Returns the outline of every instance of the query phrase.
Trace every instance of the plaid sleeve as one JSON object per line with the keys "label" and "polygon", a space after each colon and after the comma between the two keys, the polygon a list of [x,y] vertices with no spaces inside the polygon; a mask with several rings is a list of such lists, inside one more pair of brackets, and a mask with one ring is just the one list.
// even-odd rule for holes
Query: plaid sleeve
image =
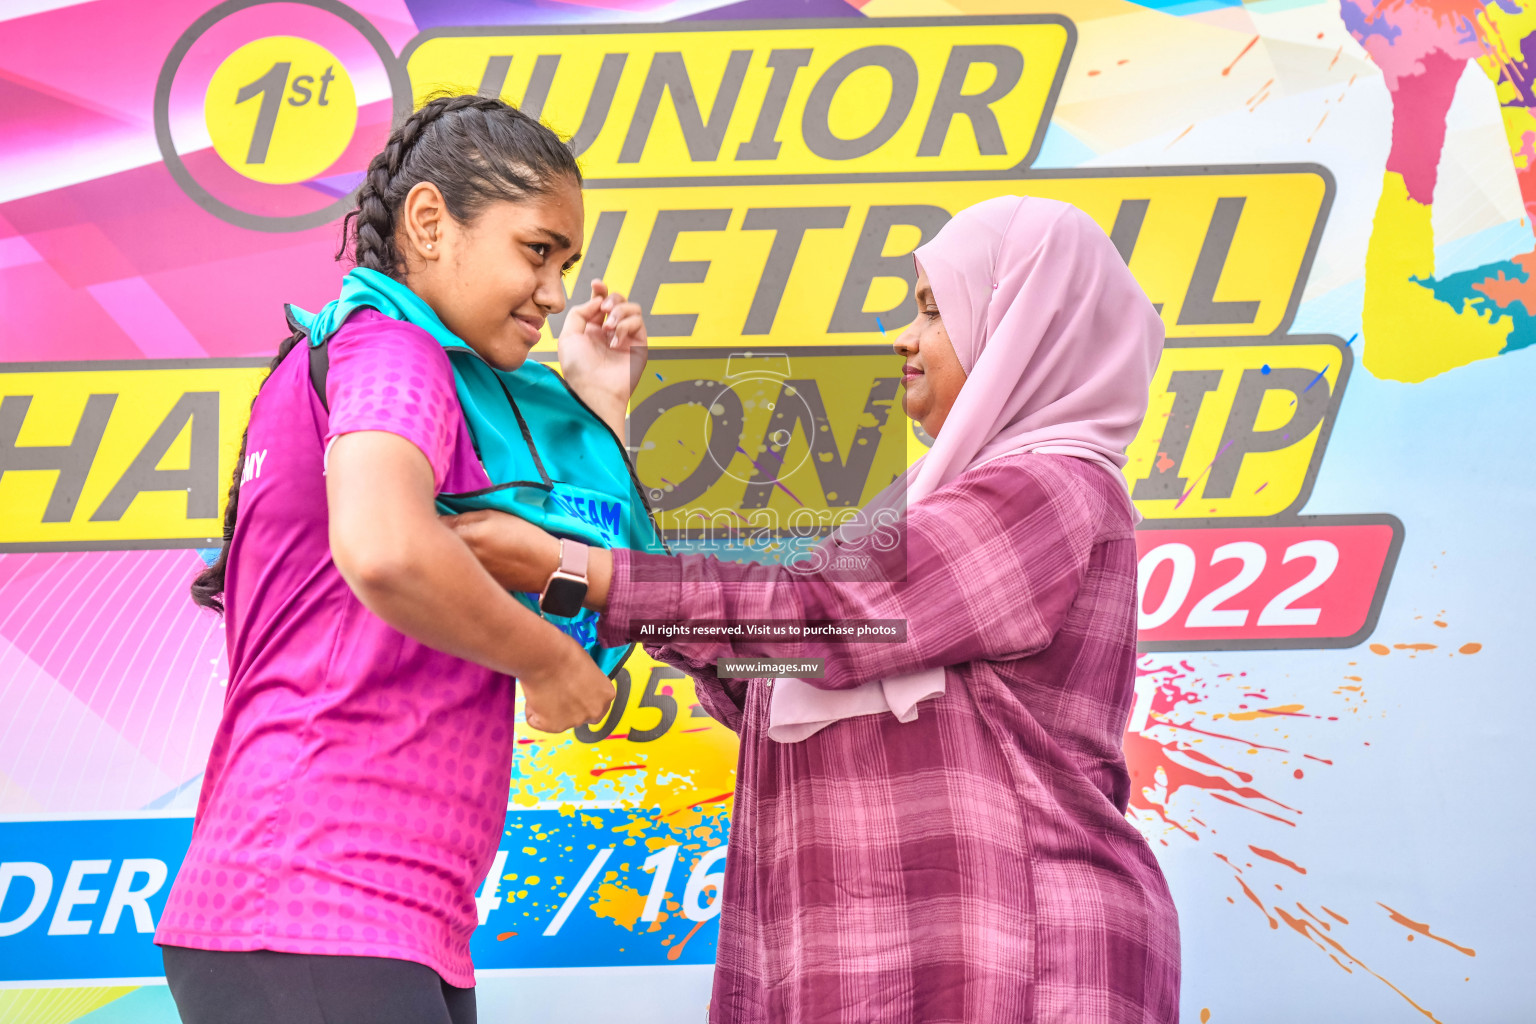
{"label": "plaid sleeve", "polygon": [[[613,567],[607,609],[599,621],[598,640],[609,646],[618,646],[631,640],[632,625],[647,620],[674,621],[681,619],[679,579],[668,559],[664,558],[637,566],[631,560],[636,553],[626,549],[615,549],[613,553]],[[713,660],[694,657],[690,646],[645,643],[645,650],[656,660],[682,670],[694,678],[700,703],[711,716],[734,731],[740,732],[747,680],[721,680],[716,673]]]}
{"label": "plaid sleeve", "polygon": [[1024,455],[999,459],[962,475],[955,482],[911,507],[898,529],[901,540],[891,551],[875,554],[883,570],[873,582],[836,582],[823,573],[791,573],[780,567],[722,562],[709,556],[665,557],[632,552],[616,562],[606,626],[615,635],[633,636],[640,621],[795,619],[830,620],[905,619],[906,642],[887,643],[752,639],[672,645],[670,651],[690,673],[711,667],[720,656],[825,658],[826,677],[811,682],[826,689],[848,688],[875,679],[980,660],[1004,662],[1038,652],[1050,643],[1074,602],[1106,517],[1104,492],[1072,457]]}

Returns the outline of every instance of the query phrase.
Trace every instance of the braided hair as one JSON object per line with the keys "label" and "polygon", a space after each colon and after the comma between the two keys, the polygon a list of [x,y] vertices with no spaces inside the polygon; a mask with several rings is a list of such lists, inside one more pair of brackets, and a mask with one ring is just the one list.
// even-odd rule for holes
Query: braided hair
{"label": "braided hair", "polygon": [[[565,183],[581,185],[581,175],[570,146],[549,128],[499,99],[470,95],[434,97],[393,129],[383,150],[370,161],[355,207],[343,220],[341,245],[335,257],[401,279],[405,264],[397,242],[398,214],[411,188],[429,181],[439,189],[451,217],[467,224],[494,201],[522,201],[547,195]],[[195,603],[222,613],[226,563],[235,525],[247,441],[243,435],[227,500],[222,548],[217,559],[196,577],[190,589]],[[281,344],[269,368],[269,375],[305,336],[297,327]]]}
{"label": "braided hair", "polygon": [[393,131],[384,149],[371,160],[354,210],[343,220],[342,258],[350,241],[354,263],[398,278],[404,264],[396,242],[397,214],[411,189],[423,180],[436,184],[450,213],[458,221],[469,222],[492,201],[520,201],[547,194],[563,182],[582,183],[572,150],[551,130],[513,107],[494,98],[461,95],[432,99]]}

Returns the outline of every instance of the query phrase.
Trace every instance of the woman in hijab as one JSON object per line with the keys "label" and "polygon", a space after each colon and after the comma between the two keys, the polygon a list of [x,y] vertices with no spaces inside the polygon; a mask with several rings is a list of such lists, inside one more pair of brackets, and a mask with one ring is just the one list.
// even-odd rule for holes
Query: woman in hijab
{"label": "woman in hijab", "polygon": [[[906,360],[904,410],[935,439],[930,451],[872,505],[907,495],[899,545],[864,546],[881,570],[855,579],[706,557],[591,551],[587,605],[601,611],[606,644],[636,636],[640,621],[905,619],[905,643],[749,639],[646,645],[653,657],[691,673],[706,710],[740,734],[740,755],[710,1020],[726,1024],[781,1022],[1177,1022],[1180,966],[1176,911],[1149,845],[1125,816],[1131,786],[1121,744],[1133,697],[1136,644],[1136,516],[1119,469],[1144,416],[1163,326],[1104,232],[1072,205],[1009,195],[965,209],[916,254],[919,315],[895,344]],[[495,578],[511,589],[540,589],[561,559],[558,542],[528,524],[497,514],[471,514],[455,524]],[[714,664],[722,657],[822,657],[826,674],[811,680],[719,679]],[[862,540],[846,530],[832,542],[858,548]]]}

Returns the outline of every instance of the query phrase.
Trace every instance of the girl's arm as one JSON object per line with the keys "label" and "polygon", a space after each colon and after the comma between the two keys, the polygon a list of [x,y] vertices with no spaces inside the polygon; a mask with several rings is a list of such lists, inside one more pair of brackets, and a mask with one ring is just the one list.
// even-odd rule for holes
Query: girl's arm
{"label": "girl's arm", "polygon": [[614,695],[614,687],[576,642],[517,602],[484,571],[471,552],[434,513],[434,476],[426,456],[409,439],[383,431],[360,431],[337,436],[328,455],[327,482],[330,545],[337,568],[364,606],[392,627],[433,648],[517,678],[523,687],[530,726],[553,733],[602,719]]}
{"label": "girl's arm", "polygon": [[[759,638],[646,645],[652,655],[697,675],[710,674],[720,657],[825,658],[825,677],[806,681],[824,689],[849,688],[871,680],[978,660],[1009,660],[1042,650],[1055,635],[1075,599],[1094,544],[1099,540],[1104,500],[1063,456],[1027,456],[995,461],[972,472],[910,509],[900,528],[902,541],[893,551],[874,554],[883,570],[870,582],[840,582],[828,573],[792,573],[781,567],[725,562],[706,556],[656,556],[631,551],[591,552],[588,606],[605,612],[598,637],[611,645],[627,639],[647,640],[638,628],[645,621],[857,620],[894,619],[906,622],[905,642],[848,642]],[[559,558],[555,540],[531,525],[497,514],[456,517],[455,528],[496,579],[514,590],[540,586]],[[1127,516],[1124,539],[1132,537]]]}

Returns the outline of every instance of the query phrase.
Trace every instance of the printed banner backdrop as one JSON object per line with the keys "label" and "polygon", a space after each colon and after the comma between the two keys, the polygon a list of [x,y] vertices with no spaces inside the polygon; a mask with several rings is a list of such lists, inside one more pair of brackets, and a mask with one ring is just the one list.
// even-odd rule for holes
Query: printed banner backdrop
{"label": "printed banner backdrop", "polygon": [[[1099,220],[1162,313],[1169,340],[1125,474],[1142,514],[1139,684],[1124,743],[1133,778],[1130,815],[1160,856],[1182,914],[1186,1021],[1526,1021],[1533,1017],[1530,822],[1509,798],[1532,779],[1521,721],[1536,557],[1518,529],[1536,510],[1527,440],[1536,434],[1536,246],[1526,205],[1536,200],[1536,100],[1527,53],[1536,25],[1529,0],[1256,0],[744,0],[229,0],[4,0],[0,29],[0,1021],[122,1023],[176,1020],[150,934],[181,861],[228,672],[219,620],[192,607],[185,588],[215,538],[248,404],[279,336],[282,301],[316,309],[336,291],[338,222],[392,119],[441,90],[503,96],[573,138],[587,178],[585,255],[571,290],[600,275],[647,307],[654,353],[630,424],[638,471],[675,540],[691,537],[687,509],[703,499],[742,518],[857,506],[928,441],[901,417],[887,343],[911,317],[906,254],[964,206],[1001,193],[1064,198]],[[480,1005],[486,1020],[702,1021],[708,996],[736,759],[736,737],[703,714],[689,679],[637,652],[617,679],[619,697],[606,721],[562,737],[520,729],[502,846],[479,894]],[[756,451],[688,448],[686,408],[729,392],[741,407],[733,435]]]}

